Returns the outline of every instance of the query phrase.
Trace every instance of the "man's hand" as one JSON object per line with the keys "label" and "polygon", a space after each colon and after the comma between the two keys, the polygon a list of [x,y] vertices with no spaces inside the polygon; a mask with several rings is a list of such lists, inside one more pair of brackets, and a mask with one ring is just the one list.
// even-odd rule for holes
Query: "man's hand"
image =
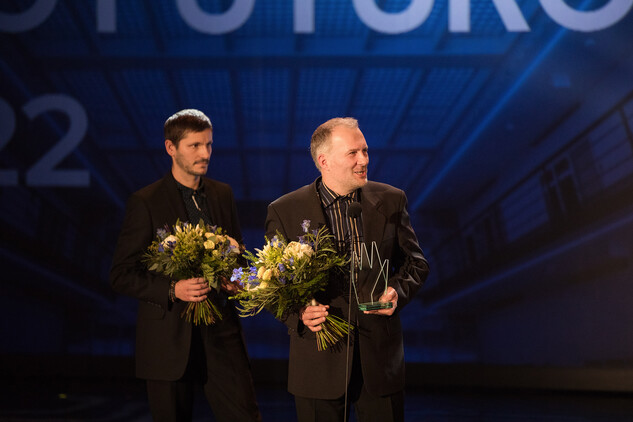
{"label": "man's hand", "polygon": [[379,302],[392,302],[392,308],[367,311],[364,311],[365,314],[370,314],[390,316],[394,313],[397,307],[398,295],[396,291],[393,287],[388,287],[383,295],[379,298]]}
{"label": "man's hand", "polygon": [[187,279],[178,281],[175,285],[175,296],[182,301],[189,302],[199,302],[204,301],[207,297],[207,293],[209,293],[210,289],[207,282],[204,278],[200,277],[198,278]]}
{"label": "man's hand", "polygon": [[238,286],[222,275],[220,278],[220,288],[231,296],[237,294],[240,290]]}
{"label": "man's hand", "polygon": [[325,321],[328,314],[327,310],[329,307],[329,305],[322,305],[317,303],[317,305],[303,307],[300,311],[300,316],[301,320],[305,326],[313,332],[317,332],[322,329],[321,324]]}

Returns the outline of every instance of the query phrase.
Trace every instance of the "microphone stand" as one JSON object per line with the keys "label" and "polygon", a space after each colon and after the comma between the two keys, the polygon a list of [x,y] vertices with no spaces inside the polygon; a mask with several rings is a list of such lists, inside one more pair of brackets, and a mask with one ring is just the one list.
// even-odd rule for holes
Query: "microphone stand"
{"label": "microphone stand", "polygon": [[[349,220],[350,226],[349,239],[350,237],[350,274],[348,298],[348,315],[347,320],[348,326],[351,326],[352,287],[355,282],[355,276],[356,268],[354,246],[356,239],[354,239],[353,232],[351,225],[351,220],[354,220],[358,225],[358,219],[362,214],[362,209],[359,202],[353,202],[348,205],[346,216]],[[344,399],[345,403],[344,410],[344,422],[347,422],[348,412],[348,387],[347,377],[350,376],[350,382],[352,374],[350,374],[350,337],[353,330],[349,330],[347,334],[346,361],[346,373],[344,378],[345,388],[345,394]]]}
{"label": "microphone stand", "polygon": [[[347,418],[348,398],[348,385],[347,378],[349,374],[351,380],[350,367],[350,354],[350,337],[352,329],[349,329],[347,335],[346,358],[346,373],[344,378],[345,388],[345,405],[344,422],[347,422]],[[356,269],[354,263],[353,242],[352,238],[351,247],[350,272],[350,278],[348,298],[348,313],[347,322],[348,326],[351,326],[351,314],[352,292],[352,283],[354,282],[355,274]],[[355,347],[359,347],[356,344]]]}

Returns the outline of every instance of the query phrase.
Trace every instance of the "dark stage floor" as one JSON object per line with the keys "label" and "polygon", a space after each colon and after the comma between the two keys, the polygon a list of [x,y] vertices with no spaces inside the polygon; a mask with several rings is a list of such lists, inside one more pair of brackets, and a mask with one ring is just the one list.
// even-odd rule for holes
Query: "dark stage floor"
{"label": "dark stage floor", "polygon": [[[541,391],[511,391],[464,389],[452,390],[444,387],[439,390],[428,388],[406,392],[406,420],[432,422],[540,422],[629,422],[633,420],[633,395],[626,394],[545,392]],[[29,380],[3,382],[0,403],[0,421],[150,421],[143,385],[140,381],[66,380]],[[280,386],[257,385],[258,398],[264,421],[295,421],[293,398]],[[195,421],[213,421],[205,401],[201,396],[196,402]]]}

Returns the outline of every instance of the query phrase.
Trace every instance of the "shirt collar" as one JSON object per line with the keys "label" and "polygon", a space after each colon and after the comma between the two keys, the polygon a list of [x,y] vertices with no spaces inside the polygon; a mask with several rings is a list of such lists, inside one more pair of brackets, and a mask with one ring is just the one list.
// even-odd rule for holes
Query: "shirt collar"
{"label": "shirt collar", "polygon": [[186,186],[182,184],[175,179],[174,179],[178,188],[182,193],[186,195],[190,195],[199,194],[204,192],[204,185],[201,180],[200,183],[197,189],[193,189]]}
{"label": "shirt collar", "polygon": [[340,195],[335,192],[326,186],[320,178],[317,184],[317,189],[321,198],[322,203],[324,207],[328,207],[332,205],[337,201],[342,200],[349,202],[354,202],[358,201],[359,197],[360,188],[354,191],[347,195]]}

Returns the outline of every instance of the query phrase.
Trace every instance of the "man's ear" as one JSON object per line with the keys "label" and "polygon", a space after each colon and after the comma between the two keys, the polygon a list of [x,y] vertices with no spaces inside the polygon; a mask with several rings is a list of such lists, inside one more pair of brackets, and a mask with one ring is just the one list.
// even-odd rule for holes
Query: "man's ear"
{"label": "man's ear", "polygon": [[171,156],[173,156],[174,155],[176,151],[176,147],[175,146],[171,140],[167,139],[166,141],[165,139],[165,148],[167,153]]}
{"label": "man's ear", "polygon": [[317,161],[321,170],[325,170],[327,167],[328,163],[327,156],[326,158],[325,154],[321,154],[317,157]]}

